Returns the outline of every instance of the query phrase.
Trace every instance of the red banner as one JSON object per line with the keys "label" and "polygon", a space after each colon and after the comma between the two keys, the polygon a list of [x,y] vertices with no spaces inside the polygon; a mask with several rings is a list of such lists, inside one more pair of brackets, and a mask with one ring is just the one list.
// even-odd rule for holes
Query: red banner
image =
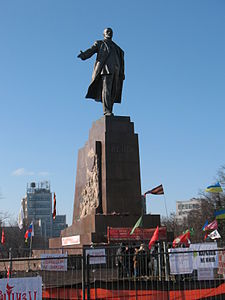
{"label": "red banner", "polygon": [[[133,228],[127,227],[129,228],[116,228],[108,227],[107,233],[108,241],[108,242],[111,241],[134,240],[144,240],[149,241],[153,235],[156,228],[144,229],[140,228],[136,228],[133,234],[131,236],[130,233],[132,229]],[[159,227],[159,240],[164,240],[164,242],[167,238],[167,231],[166,227]]]}

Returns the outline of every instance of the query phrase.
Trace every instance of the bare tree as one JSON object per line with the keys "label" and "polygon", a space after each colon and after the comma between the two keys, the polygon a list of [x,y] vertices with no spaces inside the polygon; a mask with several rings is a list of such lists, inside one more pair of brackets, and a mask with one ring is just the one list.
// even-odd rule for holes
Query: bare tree
{"label": "bare tree", "polygon": [[213,218],[213,204],[207,199],[201,198],[201,205],[200,209],[196,210],[196,209],[191,211],[188,216],[187,221],[187,227],[189,228],[193,228],[194,232],[193,236],[191,237],[191,241],[195,243],[203,242],[204,240],[205,232],[203,231],[203,227],[207,219],[208,220],[212,220]]}
{"label": "bare tree", "polygon": [[217,178],[218,180],[222,186],[225,186],[225,165],[223,165],[223,167],[222,165],[218,171],[217,176]]}
{"label": "bare tree", "polygon": [[[225,196],[224,192],[222,193],[210,193],[203,191],[200,193],[201,199],[201,210],[193,210],[188,216],[188,226],[194,228],[195,235],[191,238],[193,242],[202,242],[206,233],[202,229],[206,221],[209,223],[216,219],[214,214],[216,210],[225,209]],[[218,230],[222,238],[217,242],[221,245],[225,245],[225,220],[218,220]],[[225,186],[225,165],[218,170],[216,180],[220,182],[223,187]]]}
{"label": "bare tree", "polygon": [[179,224],[179,223],[176,217],[176,215],[173,211],[168,217],[162,217],[162,219],[161,221],[162,225],[167,227],[167,231],[169,232],[173,232],[174,234],[174,236],[176,236],[180,235],[183,231],[187,229],[185,223]]}
{"label": "bare tree", "polygon": [[[201,202],[201,207],[197,210],[195,209],[191,211],[186,220],[185,218],[182,224],[177,221],[175,213],[171,213],[168,217],[162,217],[162,225],[166,226],[168,231],[174,232],[174,236],[177,236],[181,234],[187,229],[193,228],[194,232],[193,236],[191,236],[191,241],[196,243],[197,242],[204,242],[204,237],[206,233],[202,230],[204,225],[206,221],[211,222],[215,219],[214,213],[216,210],[225,209],[225,193],[207,193],[203,191],[199,193],[199,199]],[[221,245],[225,245],[225,220],[218,220],[218,230],[222,238],[217,242]],[[225,164],[219,170],[217,174],[216,180],[219,181],[224,190],[225,188]]]}

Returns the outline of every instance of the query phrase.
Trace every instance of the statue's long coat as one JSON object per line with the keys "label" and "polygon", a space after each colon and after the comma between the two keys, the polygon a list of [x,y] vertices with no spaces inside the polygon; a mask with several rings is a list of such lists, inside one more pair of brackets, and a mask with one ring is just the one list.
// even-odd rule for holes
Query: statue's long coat
{"label": "statue's long coat", "polygon": [[[93,54],[97,53],[97,55],[92,76],[92,80],[90,85],[89,86],[88,91],[86,95],[86,98],[90,98],[95,99],[95,100],[100,102],[102,97],[102,87],[101,72],[104,65],[110,53],[110,46],[104,41],[99,40],[101,41],[96,41],[93,46],[82,53],[83,58],[86,59],[90,58]],[[117,81],[114,103],[121,103],[122,88],[123,84],[124,76],[124,52],[116,43],[112,42],[117,52],[120,62],[120,67],[119,78],[117,78],[116,83]]]}

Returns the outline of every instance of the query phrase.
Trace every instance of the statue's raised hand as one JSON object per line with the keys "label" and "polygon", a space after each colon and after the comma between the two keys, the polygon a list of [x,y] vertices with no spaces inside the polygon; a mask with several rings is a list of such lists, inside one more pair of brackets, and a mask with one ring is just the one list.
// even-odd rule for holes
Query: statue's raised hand
{"label": "statue's raised hand", "polygon": [[82,50],[80,50],[80,53],[77,57],[83,60],[85,59],[84,56],[84,54]]}

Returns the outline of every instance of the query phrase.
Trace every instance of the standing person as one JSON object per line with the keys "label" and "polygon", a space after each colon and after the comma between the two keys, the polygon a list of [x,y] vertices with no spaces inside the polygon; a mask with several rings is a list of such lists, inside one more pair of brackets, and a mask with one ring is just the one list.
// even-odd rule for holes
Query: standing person
{"label": "standing person", "polygon": [[135,246],[133,260],[134,276],[135,278],[139,276],[138,270],[139,268],[139,249],[136,247]]}
{"label": "standing person", "polygon": [[123,81],[125,79],[124,70],[124,52],[117,44],[112,41],[113,32],[111,28],[106,28],[103,33],[104,40],[99,40],[95,42],[93,46],[85,51],[80,51],[78,58],[85,60],[89,58],[97,52],[97,55],[92,76],[92,80],[87,93],[86,98],[91,98],[103,103],[103,107],[104,115],[113,115],[112,111],[114,103],[121,103],[121,100]]}
{"label": "standing person", "polygon": [[152,255],[153,263],[153,275],[154,277],[158,277],[159,273],[158,270],[159,272],[158,267],[158,246],[156,243],[153,247],[151,254]]}
{"label": "standing person", "polygon": [[130,260],[129,261],[130,265],[129,265],[130,267],[130,271],[129,269],[130,273],[131,278],[134,274],[134,265],[133,260],[135,252],[135,246],[133,245],[129,247],[129,256]]}
{"label": "standing person", "polygon": [[146,275],[147,267],[147,258],[145,249],[145,245],[143,244],[141,244],[139,250],[138,249],[139,259],[139,274],[140,276],[144,276]]}
{"label": "standing person", "polygon": [[117,249],[115,261],[117,268],[117,272],[118,278],[122,278],[124,275],[124,256],[125,248],[123,244],[124,243],[121,243],[119,248]]}
{"label": "standing person", "polygon": [[124,267],[125,269],[124,272],[125,270],[124,275],[125,277],[129,277],[130,271],[130,254],[129,247],[128,244],[125,248],[124,255]]}
{"label": "standing person", "polygon": [[134,249],[131,247],[127,245],[125,249],[124,261],[125,271],[125,276],[129,277],[133,275],[133,263]]}

